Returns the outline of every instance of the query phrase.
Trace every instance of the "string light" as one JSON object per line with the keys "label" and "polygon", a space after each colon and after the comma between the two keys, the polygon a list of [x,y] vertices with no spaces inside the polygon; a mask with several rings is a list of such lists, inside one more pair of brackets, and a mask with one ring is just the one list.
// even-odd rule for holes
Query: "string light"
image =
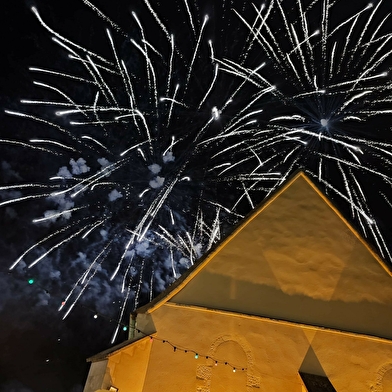
{"label": "string light", "polygon": [[239,371],[246,371],[247,369],[248,368],[235,366],[227,361],[225,361],[219,360],[208,355],[203,355],[196,351],[188,348],[182,348],[177,345],[172,343],[166,339],[161,339],[157,337],[150,334],[144,332],[139,329],[135,328],[135,331],[140,334],[144,335],[145,337],[149,337],[150,341],[154,341],[153,340],[162,342],[162,343],[170,345],[173,349],[173,352],[176,352],[181,351],[185,353],[189,352],[194,354],[194,359],[198,359],[202,357],[206,359],[207,360],[212,360],[215,366],[218,366],[218,362],[228,366],[232,368],[233,373],[235,373]]}

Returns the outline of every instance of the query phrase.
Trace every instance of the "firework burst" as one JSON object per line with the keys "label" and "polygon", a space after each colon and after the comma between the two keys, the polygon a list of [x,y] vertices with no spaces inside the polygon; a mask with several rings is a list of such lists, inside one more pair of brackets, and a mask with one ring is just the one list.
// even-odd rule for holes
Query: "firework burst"
{"label": "firework burst", "polygon": [[[28,269],[37,268],[51,259],[72,271],[73,285],[58,306],[65,318],[80,299],[107,296],[119,305],[119,321],[129,311],[153,297],[175,279],[218,240],[225,229],[242,216],[237,207],[242,199],[255,206],[248,189],[258,189],[261,193],[275,186],[281,175],[272,170],[265,171],[259,158],[247,141],[247,135],[254,133],[260,111],[251,109],[252,104],[272,90],[268,85],[249,100],[241,97],[241,84],[232,83],[232,77],[221,73],[213,42],[208,40],[209,16],[197,17],[199,8],[184,1],[175,6],[186,17],[187,33],[178,39],[169,30],[162,10],[145,0],[143,5],[149,19],[145,25],[135,12],[130,13],[133,35],[129,35],[92,3],[84,0],[85,4],[107,24],[105,49],[93,50],[69,39],[50,26],[34,6],[31,10],[66,58],[59,69],[33,66],[29,69],[37,79],[34,84],[42,92],[41,97],[21,100],[24,110],[6,110],[7,114],[35,124],[38,136],[20,140],[8,138],[1,141],[8,146],[22,147],[30,153],[37,154],[35,159],[46,166],[37,182],[7,184],[2,187],[2,207],[31,202],[38,213],[31,222],[42,237],[29,246],[11,265],[11,269],[26,265]],[[219,11],[226,17],[225,5]]]}
{"label": "firework burst", "polygon": [[[337,1],[323,0],[286,2],[272,0],[259,7],[253,6],[253,17],[235,11],[249,33],[247,45],[239,61],[224,59],[220,62],[221,69],[246,81],[244,88],[255,93],[268,87],[274,87],[266,102],[256,102],[254,108],[263,108],[263,124],[252,136],[253,151],[282,173],[282,182],[295,170],[300,168],[313,178],[343,209],[347,211],[365,236],[369,237],[385,260],[391,262],[390,244],[384,238],[390,235],[389,229],[384,227],[381,219],[377,220],[374,213],[382,205],[389,210],[391,206],[386,195],[391,185],[392,145],[390,141],[391,111],[391,94],[392,34],[390,30],[390,15],[382,2],[350,5]],[[375,192],[380,196],[378,203],[371,205]],[[256,69],[261,59],[267,64],[263,68]]]}

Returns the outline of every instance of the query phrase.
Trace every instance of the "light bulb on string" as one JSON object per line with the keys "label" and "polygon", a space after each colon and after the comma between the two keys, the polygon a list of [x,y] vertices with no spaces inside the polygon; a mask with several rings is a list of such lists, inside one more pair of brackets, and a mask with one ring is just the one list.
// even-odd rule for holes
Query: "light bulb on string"
{"label": "light bulb on string", "polygon": [[[149,337],[151,342],[155,339],[156,339],[163,343],[166,343],[172,347],[174,353],[175,352],[181,351],[185,353],[191,352],[194,356],[194,359],[199,359],[200,355],[199,353],[191,349],[181,348],[178,347],[168,340],[159,338],[158,337],[154,338],[153,336],[146,333],[140,330],[136,329],[137,331],[147,337],[148,336]],[[202,355],[201,353],[201,357],[206,359],[207,360],[211,360],[214,365],[218,366],[219,361],[220,362],[226,365],[229,365],[232,370],[233,373],[237,372],[237,370],[240,370],[245,371],[246,369],[247,368],[235,367],[227,361],[220,361],[211,357],[208,355]]]}

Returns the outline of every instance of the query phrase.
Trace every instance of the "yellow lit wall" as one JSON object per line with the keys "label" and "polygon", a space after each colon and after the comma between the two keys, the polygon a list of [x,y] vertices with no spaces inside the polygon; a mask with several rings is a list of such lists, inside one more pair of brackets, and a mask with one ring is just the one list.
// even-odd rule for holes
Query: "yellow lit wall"
{"label": "yellow lit wall", "polygon": [[184,280],[180,290],[173,291],[169,300],[173,302],[229,310],[316,325],[392,338],[392,280],[389,271],[383,266],[382,262],[303,175],[299,175],[271,200],[259,209],[188,277]]}
{"label": "yellow lit wall", "polygon": [[[154,340],[145,382],[143,392],[168,391],[238,392],[263,391],[273,391],[302,392],[302,384],[298,371],[327,376],[337,391],[365,392],[376,390],[384,383],[384,387],[391,386],[390,378],[392,371],[392,344],[390,340],[285,322],[253,316],[167,303],[154,312],[154,322],[158,332],[155,337],[169,341],[177,346],[198,352],[200,357],[196,360],[192,352],[174,351],[169,344]],[[226,360],[238,369],[234,374],[232,368],[223,364]],[[217,367],[211,357],[220,361]],[[244,367],[246,371],[239,371]]]}
{"label": "yellow lit wall", "polygon": [[[142,391],[150,353],[151,346],[149,338],[143,338],[133,343],[121,348],[108,355],[106,360],[102,360],[102,358],[94,359],[88,377],[84,390],[84,392],[97,392],[102,389],[107,390],[112,386],[118,388],[120,392],[131,391]],[[104,373],[101,369],[101,374],[105,373],[105,377],[101,377],[101,382],[99,386],[96,381],[99,371],[94,367],[102,363],[106,363]]]}
{"label": "yellow lit wall", "polygon": [[[194,392],[241,392],[274,391],[301,392],[305,390],[298,371],[327,377],[338,392],[392,391],[392,285],[391,274],[380,259],[304,175],[299,174],[255,212],[212,252],[190,270],[166,292],[154,301],[138,310],[136,328],[147,334],[154,334],[154,339],[145,338],[100,357],[93,364],[107,359],[106,378],[121,392]],[[96,392],[93,388],[86,385],[85,392]],[[90,376],[98,380],[97,372],[91,371]],[[195,360],[193,352],[198,352],[199,358]],[[172,345],[179,347],[175,352]]]}

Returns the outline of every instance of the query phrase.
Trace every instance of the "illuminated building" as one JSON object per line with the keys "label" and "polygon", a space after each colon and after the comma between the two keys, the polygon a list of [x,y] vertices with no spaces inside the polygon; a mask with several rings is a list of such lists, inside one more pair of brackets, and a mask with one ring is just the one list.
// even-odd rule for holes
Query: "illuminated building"
{"label": "illuminated building", "polygon": [[299,173],[251,214],[222,242],[151,303],[139,309],[131,321],[130,340],[90,358],[92,364],[84,392],[94,392],[118,388],[119,392],[192,391],[196,392],[319,391],[392,391],[392,285],[391,272],[377,255],[303,173]]}

